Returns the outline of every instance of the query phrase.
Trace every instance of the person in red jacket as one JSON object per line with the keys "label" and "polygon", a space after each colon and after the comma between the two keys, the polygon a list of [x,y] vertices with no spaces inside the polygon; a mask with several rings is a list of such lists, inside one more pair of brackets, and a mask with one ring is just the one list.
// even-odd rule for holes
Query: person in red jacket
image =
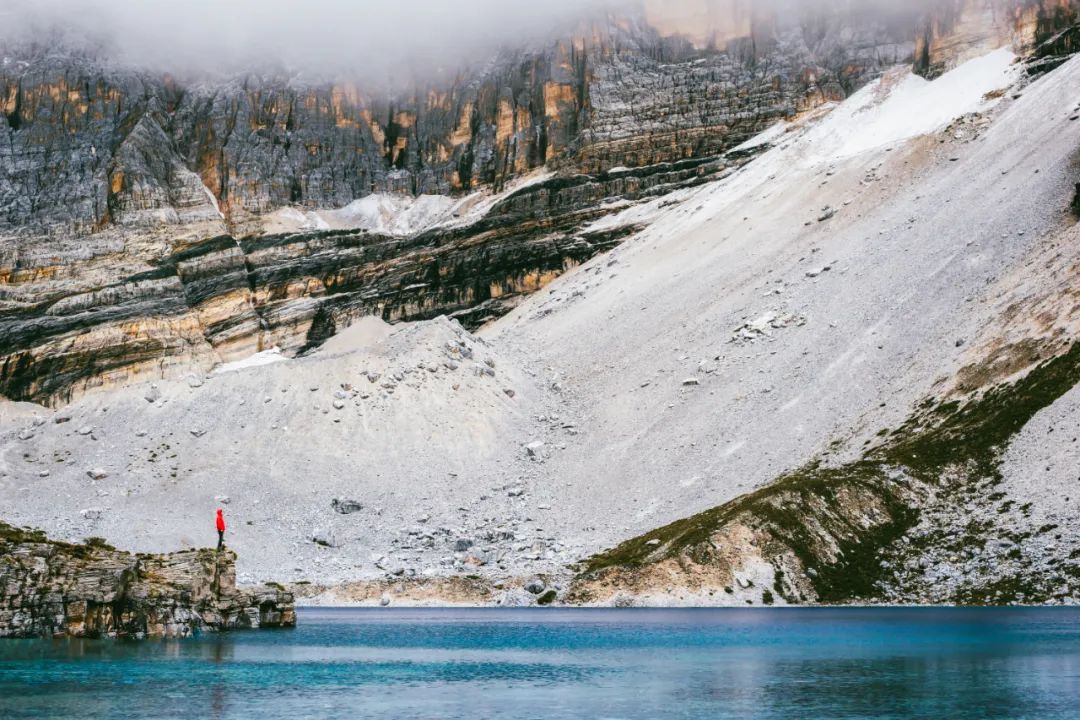
{"label": "person in red jacket", "polygon": [[217,549],[219,552],[224,549],[224,544],[225,522],[223,516],[223,511],[219,508],[216,515],[216,526],[219,538]]}

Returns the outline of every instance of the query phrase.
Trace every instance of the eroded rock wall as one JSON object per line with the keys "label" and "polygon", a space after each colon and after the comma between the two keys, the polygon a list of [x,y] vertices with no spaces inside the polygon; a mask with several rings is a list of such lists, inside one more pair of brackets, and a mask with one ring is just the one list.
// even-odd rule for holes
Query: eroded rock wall
{"label": "eroded rock wall", "polygon": [[[691,2],[668,4],[587,19],[565,38],[504,52],[482,67],[381,92],[354,84],[255,74],[225,79],[174,77],[131,68],[103,56],[30,46],[3,49],[0,69],[0,393],[15,399],[61,402],[85,390],[143,376],[195,372],[275,345],[297,350],[368,312],[399,321],[457,312],[470,325],[504,312],[513,300],[618,240],[581,231],[605,198],[635,199],[687,186],[724,170],[721,154],[779,119],[847,94],[892,64],[912,57],[910,23],[859,14],[831,2],[812,12],[762,12],[735,2],[707,3],[708,41],[687,32],[700,8]],[[560,177],[512,198],[474,225],[408,238],[318,233],[261,239],[268,214],[283,207],[333,208],[374,192],[450,194],[502,189],[507,183],[542,167]]]}
{"label": "eroded rock wall", "polygon": [[1074,0],[943,0],[933,4],[920,23],[916,38],[915,70],[931,79],[967,60],[997,48],[1010,45],[1019,53],[1028,52],[1049,41],[1064,30],[1076,24],[1080,4]]}
{"label": "eroded rock wall", "polygon": [[296,624],[292,595],[269,585],[247,591],[237,590],[235,578],[235,554],[230,551],[193,550],[163,555],[134,555],[99,544],[77,545],[49,541],[40,533],[16,529],[0,523],[0,637],[185,637],[204,631],[250,628],[290,627]]}

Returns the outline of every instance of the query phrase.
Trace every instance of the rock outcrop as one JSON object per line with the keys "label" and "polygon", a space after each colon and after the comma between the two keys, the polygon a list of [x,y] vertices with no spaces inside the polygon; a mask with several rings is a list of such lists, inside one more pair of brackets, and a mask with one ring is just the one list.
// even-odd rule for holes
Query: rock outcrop
{"label": "rock outcrop", "polygon": [[761,20],[748,36],[728,36],[723,44],[698,47],[682,34],[666,35],[636,13],[587,21],[574,35],[539,48],[505,52],[479,71],[466,71],[443,83],[418,83],[385,96],[352,85],[253,75],[224,81],[188,81],[156,76],[96,57],[63,54],[44,47],[6,48],[0,72],[0,134],[0,231],[7,233],[87,233],[109,226],[138,227],[222,222],[239,225],[279,206],[336,207],[373,192],[447,193],[502,185],[530,170],[550,164],[591,171],[674,161],[724,150],[802,106],[848,92],[888,65],[912,57],[910,27],[888,26],[840,13]]}
{"label": "rock outcrop", "polygon": [[[1019,53],[1026,53],[1048,43],[1052,46],[1061,42],[1059,35],[1076,25],[1080,4],[1074,0],[945,0],[933,4],[922,20],[916,38],[915,71],[931,79],[967,60],[997,48],[1010,45]],[[1065,49],[1072,53],[1071,46],[1067,48],[1057,47],[1055,52]]]}
{"label": "rock outcrop", "polygon": [[0,638],[65,636],[80,637],[185,637],[204,631],[221,631],[233,629],[290,627],[296,624],[292,595],[278,588],[267,586],[239,591],[235,578],[235,554],[230,551],[192,550],[163,555],[135,555],[114,549],[96,540],[80,546],[47,540],[41,532],[16,529],[0,522]]}

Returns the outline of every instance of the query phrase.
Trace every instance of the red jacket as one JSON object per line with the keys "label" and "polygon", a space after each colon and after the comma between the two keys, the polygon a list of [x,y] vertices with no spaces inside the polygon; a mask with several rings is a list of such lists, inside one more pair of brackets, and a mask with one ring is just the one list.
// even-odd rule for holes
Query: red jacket
{"label": "red jacket", "polygon": [[218,532],[225,532],[225,522],[223,516],[223,512],[221,509],[217,509],[216,525]]}

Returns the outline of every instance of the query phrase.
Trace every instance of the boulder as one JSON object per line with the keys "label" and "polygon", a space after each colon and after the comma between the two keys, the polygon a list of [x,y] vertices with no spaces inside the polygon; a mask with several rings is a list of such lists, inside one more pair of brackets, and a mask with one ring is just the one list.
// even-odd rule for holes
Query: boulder
{"label": "boulder", "polygon": [[338,541],[333,531],[329,529],[317,528],[312,533],[311,539],[315,544],[325,547],[338,547]]}
{"label": "boulder", "polygon": [[356,513],[363,509],[363,504],[355,500],[344,498],[335,498],[331,500],[331,505],[334,511],[340,514],[345,515]]}

